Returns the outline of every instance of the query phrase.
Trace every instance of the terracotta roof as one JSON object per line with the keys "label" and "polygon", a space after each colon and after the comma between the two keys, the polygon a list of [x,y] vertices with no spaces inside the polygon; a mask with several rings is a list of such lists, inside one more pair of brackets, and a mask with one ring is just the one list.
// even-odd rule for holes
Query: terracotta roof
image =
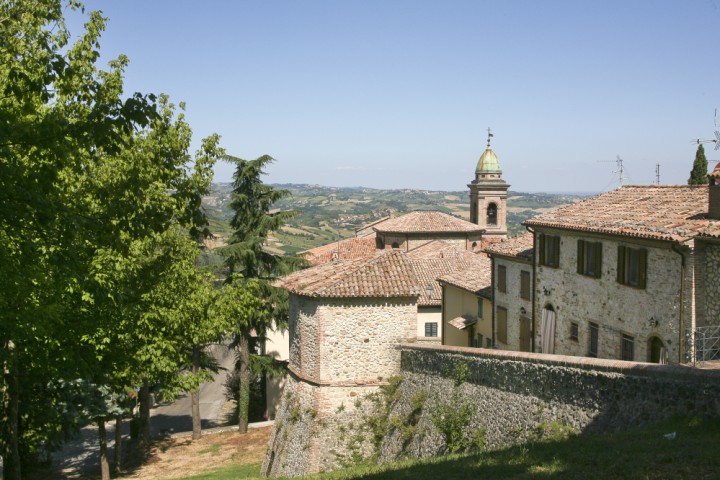
{"label": "terracotta roof", "polygon": [[378,297],[418,297],[418,282],[412,266],[404,253],[397,250],[387,250],[369,258],[347,261],[332,262],[296,272],[280,279],[279,285],[290,292],[305,296],[333,298]]}
{"label": "terracotta roof", "polygon": [[312,265],[318,265],[338,260],[352,260],[371,257],[376,253],[377,249],[375,235],[369,237],[351,238],[345,239],[305,251],[300,254]]}
{"label": "terracotta roof", "polygon": [[477,317],[470,315],[465,315],[459,316],[454,318],[448,322],[450,325],[462,330],[468,327],[477,323]]}
{"label": "terracotta roof", "polygon": [[448,241],[437,239],[439,240],[433,240],[411,250],[407,253],[409,257],[421,259],[441,258],[463,256],[465,250]]}
{"label": "terracotta roof", "polygon": [[[479,255],[468,251],[455,248],[455,254],[443,257],[419,258],[408,255],[419,282],[420,290],[420,296],[418,300],[418,305],[430,306],[442,304],[442,290],[439,279],[451,278],[456,280],[447,283],[455,284],[474,293],[478,290],[490,287],[491,263],[489,258],[484,255]],[[428,294],[428,286],[432,286],[432,294]]]}
{"label": "terracotta roof", "polygon": [[532,260],[534,251],[533,236],[531,233],[526,233],[491,244],[483,250],[490,255],[500,255],[508,257],[515,257],[524,260]]}
{"label": "terracotta roof", "polygon": [[707,219],[708,199],[708,186],[625,186],[613,191],[539,215],[525,222],[528,226],[540,226],[654,239],[676,241],[685,241],[695,236],[713,222]]}
{"label": "terracotta roof", "polygon": [[716,179],[720,178],[720,163],[718,163],[714,168],[707,176],[710,179]]}
{"label": "terracotta roof", "polygon": [[484,255],[475,254],[475,258],[470,266],[454,271],[439,277],[439,282],[449,284],[467,291],[490,299],[492,295],[491,280],[491,262],[489,258]]}
{"label": "terracotta roof", "polygon": [[459,233],[482,232],[484,229],[475,224],[442,212],[434,211],[415,211],[386,221],[374,227],[375,231],[386,233],[418,233],[455,232]]}

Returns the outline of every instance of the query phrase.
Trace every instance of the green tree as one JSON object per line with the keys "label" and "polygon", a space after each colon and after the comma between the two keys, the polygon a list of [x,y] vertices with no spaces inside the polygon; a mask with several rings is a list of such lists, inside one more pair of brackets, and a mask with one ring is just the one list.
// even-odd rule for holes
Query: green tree
{"label": "green tree", "polygon": [[708,175],[708,163],[705,154],[703,145],[699,143],[698,147],[693,165],[688,182],[689,185],[703,185],[708,183],[707,173]]}
{"label": "green tree", "polygon": [[[253,334],[258,342],[263,342],[268,331],[273,328],[284,328],[287,322],[287,295],[283,290],[271,285],[274,279],[302,265],[302,260],[296,257],[276,255],[264,248],[268,236],[279,229],[295,215],[296,211],[270,211],[276,202],[290,194],[287,190],[277,189],[262,182],[261,177],[264,173],[264,167],[274,161],[272,157],[265,155],[253,160],[246,160],[227,155],[226,159],[236,164],[230,206],[234,213],[230,223],[234,231],[227,245],[218,251],[225,256],[230,273],[227,282],[238,289],[247,289],[249,280],[253,280],[253,289],[263,300],[260,307],[241,318],[236,319],[234,344],[238,350],[237,374],[239,382],[238,403],[239,431],[243,433],[247,431],[251,374]],[[255,365],[264,365],[259,360]]]}

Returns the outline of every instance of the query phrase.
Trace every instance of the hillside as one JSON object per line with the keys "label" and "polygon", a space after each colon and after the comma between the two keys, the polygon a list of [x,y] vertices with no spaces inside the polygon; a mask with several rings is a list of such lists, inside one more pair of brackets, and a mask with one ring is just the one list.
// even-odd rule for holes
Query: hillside
{"label": "hillside", "polygon": [[[274,187],[289,190],[293,195],[275,204],[275,208],[284,210],[295,209],[299,214],[281,230],[271,241],[269,247],[278,253],[292,254],[341,239],[355,236],[355,230],[367,224],[387,216],[394,216],[416,210],[438,210],[469,220],[469,203],[467,191],[455,191],[449,192],[407,189],[387,190],[358,187],[343,188],[301,184],[275,184]],[[574,194],[523,193],[510,191],[508,197],[508,229],[511,236],[524,232],[521,222],[543,211],[580,200],[582,196]],[[217,235],[226,238],[230,232],[228,223],[232,215],[228,207],[232,186],[228,183],[213,184],[212,193],[202,200],[211,220],[211,231]]]}

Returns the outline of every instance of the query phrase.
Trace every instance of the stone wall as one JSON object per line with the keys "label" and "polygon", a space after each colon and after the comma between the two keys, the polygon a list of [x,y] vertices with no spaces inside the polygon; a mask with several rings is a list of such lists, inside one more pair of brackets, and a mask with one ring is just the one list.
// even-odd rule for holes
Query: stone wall
{"label": "stone wall", "polygon": [[720,244],[713,242],[696,242],[696,261],[697,265],[695,282],[698,287],[696,292],[697,306],[697,326],[720,325],[720,269],[713,266],[720,265]]}
{"label": "stone wall", "polygon": [[[720,417],[720,371],[694,369],[687,367],[492,350],[484,350],[455,347],[432,347],[405,345],[402,350],[402,382],[397,400],[390,415],[402,419],[410,418],[413,400],[426,397],[420,418],[415,420],[414,435],[411,440],[398,429],[389,431],[381,448],[381,461],[393,461],[405,456],[424,457],[446,453],[445,441],[434,426],[432,416],[445,404],[458,410],[464,405],[472,405],[473,413],[467,421],[464,433],[467,437],[482,436],[487,449],[522,442],[531,437],[536,438],[548,430],[562,428],[578,432],[605,433],[653,424],[675,416],[694,415]],[[456,387],[458,368],[461,364],[467,367],[467,378]]]}
{"label": "stone wall", "polygon": [[[559,268],[538,265],[535,274],[535,310],[536,328],[539,330],[543,307],[552,306],[556,312],[555,353],[570,355],[586,356],[588,352],[590,322],[600,325],[598,357],[616,359],[621,358],[621,340],[623,334],[634,337],[634,360],[647,362],[649,341],[655,337],[661,340],[671,363],[685,362],[683,344],[685,330],[693,325],[693,266],[691,254],[685,251],[685,268],[680,254],[671,248],[670,242],[655,242],[640,240],[629,242],[624,238],[542,230],[549,235],[561,235]],[[617,253],[619,245],[647,249],[647,287],[641,289],[617,283]],[[600,279],[577,274],[577,239],[602,242],[602,274]],[[578,339],[571,338],[571,322],[578,323]]]}

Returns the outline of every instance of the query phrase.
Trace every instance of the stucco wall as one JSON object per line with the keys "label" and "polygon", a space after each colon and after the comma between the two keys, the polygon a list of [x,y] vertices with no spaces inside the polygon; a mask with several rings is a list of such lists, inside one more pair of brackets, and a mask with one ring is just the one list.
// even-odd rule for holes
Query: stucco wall
{"label": "stucco wall", "polygon": [[[629,242],[619,237],[580,235],[547,231],[561,236],[560,268],[537,265],[535,288],[536,325],[539,330],[542,309],[551,304],[557,313],[555,336],[555,353],[583,356],[588,353],[589,321],[600,325],[598,357],[621,359],[621,340],[623,333],[634,337],[635,361],[648,361],[648,342],[651,337],[659,337],[668,351],[669,361],[676,363],[681,360],[679,345],[681,337],[680,320],[683,305],[683,327],[689,327],[692,320],[692,265],[689,261],[684,272],[685,295],[681,300],[681,256],[671,249],[669,242]],[[639,289],[616,282],[618,245],[647,249],[647,288]],[[577,239],[602,242],[602,278],[593,278],[577,274]],[[571,322],[577,322],[579,327],[579,341],[570,339]]]}
{"label": "stucco wall", "polygon": [[[455,318],[466,314],[474,316],[478,316],[478,296],[463,289],[447,284],[443,284],[443,291],[444,299],[443,303],[444,307],[443,315],[444,345],[463,346],[469,346],[468,329],[459,330],[455,327],[448,324],[449,321]],[[491,301],[482,298],[482,318],[478,320],[474,327],[474,332],[482,334],[484,338],[492,338],[492,318]]]}
{"label": "stucco wall", "polygon": [[[418,341],[432,342],[441,343],[443,326],[442,319],[441,307],[437,306],[419,306],[417,313],[417,333]],[[437,337],[425,337],[425,322],[433,322],[437,323]]]}
{"label": "stucco wall", "polygon": [[[507,342],[496,341],[497,348],[509,350],[520,350],[520,318],[532,316],[532,293],[533,283],[531,263],[498,256],[493,256],[494,277],[495,281],[493,285],[495,302],[495,308],[500,307],[507,309]],[[527,271],[530,275],[530,299],[522,299],[520,295],[521,291],[521,271]],[[502,292],[498,289],[497,272],[499,266],[504,266],[506,270],[506,292]],[[523,308],[526,313],[521,313]]]}

